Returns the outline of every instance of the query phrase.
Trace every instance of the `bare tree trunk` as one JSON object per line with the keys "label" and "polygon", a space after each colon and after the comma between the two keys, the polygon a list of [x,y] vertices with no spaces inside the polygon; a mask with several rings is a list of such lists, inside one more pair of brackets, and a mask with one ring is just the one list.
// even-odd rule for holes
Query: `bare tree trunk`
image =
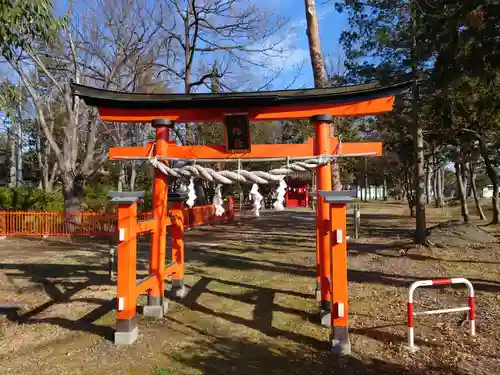
{"label": "bare tree trunk", "polygon": [[477,213],[481,220],[485,220],[486,218],[483,211],[477,194],[476,179],[475,167],[471,162],[469,165],[469,185],[471,188],[472,194],[475,202]]}
{"label": "bare tree trunk", "polygon": [[410,216],[414,218],[416,214],[415,209],[415,197],[413,188],[413,182],[411,176],[411,172],[412,171],[408,170],[405,173],[404,184],[406,197],[410,211]]}
{"label": "bare tree trunk", "polygon": [[437,208],[441,208],[444,206],[443,195],[443,173],[442,168],[440,168],[435,171],[434,177],[435,183],[435,204]]}
{"label": "bare tree trunk", "polygon": [[[324,58],[322,52],[318,20],[315,3],[315,0],[305,0],[305,8],[307,28],[307,33],[312,70],[313,70],[314,84],[315,88],[321,88],[327,86],[327,76]],[[338,162],[334,159],[331,163],[333,183],[332,189],[339,192],[342,188],[340,180],[340,174]],[[334,136],[334,126],[332,123],[331,130],[331,136]]]}
{"label": "bare tree trunk", "polygon": [[493,218],[491,223],[494,224],[498,224],[500,221],[499,199],[499,186],[498,182],[494,185],[492,201],[493,211]]}
{"label": "bare tree trunk", "polygon": [[312,67],[315,87],[320,88],[326,86],[327,80],[325,65],[321,47],[318,20],[316,11],[315,0],[305,0],[305,5],[307,28],[307,34]]}
{"label": "bare tree trunk", "polygon": [[42,169],[42,178],[41,183],[42,181],[42,187],[45,192],[49,192],[48,188],[49,184],[49,177],[48,166],[45,162],[41,165]]}
{"label": "bare tree trunk", "polygon": [[406,197],[407,201],[410,211],[410,216],[414,219],[416,215],[415,210],[415,199],[414,194],[412,190],[408,189],[406,192]]}
{"label": "bare tree trunk", "polygon": [[388,200],[388,195],[387,180],[385,171],[384,170],[383,185],[383,200],[386,201]]}
{"label": "bare tree trunk", "polygon": [[122,162],[120,163],[119,164],[119,169],[117,187],[117,191],[121,192],[123,189],[126,183],[126,180],[125,167],[123,162]]}
{"label": "bare tree trunk", "polygon": [[[122,192],[126,184],[126,180],[125,163],[127,162],[120,162],[118,165],[118,174],[117,187],[117,191]],[[123,124],[115,124],[116,140],[114,141],[118,143],[119,147],[123,147],[126,143],[125,138],[127,133],[124,129]]]}
{"label": "bare tree trunk", "polygon": [[136,190],[135,189],[135,186],[137,175],[136,163],[133,161],[131,164],[130,183],[129,181],[130,189],[132,191]]}
{"label": "bare tree trunk", "polygon": [[52,169],[47,182],[45,188],[44,188],[46,192],[52,192],[53,188],[53,185],[56,179],[58,172],[58,163],[56,162],[54,162],[53,166],[52,164]]}
{"label": "bare tree trunk", "polygon": [[424,143],[422,126],[419,121],[419,93],[418,80],[419,76],[418,67],[417,36],[418,25],[417,22],[417,6],[415,2],[412,2],[412,10],[411,14],[412,20],[412,29],[411,70],[414,81],[412,89],[412,109],[414,141],[415,163],[415,191],[416,195],[415,204],[416,221],[415,236],[415,243],[421,245],[425,245],[427,241],[426,219],[425,212],[425,199],[424,195],[425,187],[424,162]]}
{"label": "bare tree trunk", "polygon": [[[22,147],[22,130],[21,123],[18,123],[17,129],[16,140],[16,165],[15,163],[16,169],[16,186],[18,187],[22,186],[23,182],[23,170]],[[20,107],[18,110],[21,111]]]}
{"label": "bare tree trunk", "polygon": [[195,190],[197,198],[197,200],[199,205],[203,205],[207,204],[207,199],[204,188],[203,187],[203,182],[199,182],[195,184]]}
{"label": "bare tree trunk", "polygon": [[[35,146],[38,164],[41,172],[41,177],[42,189],[46,192],[52,192],[53,184],[57,175],[58,169],[58,163],[54,161],[51,170],[49,170],[49,164],[51,153],[51,148],[49,142],[45,139],[40,138],[43,133],[43,131],[40,126],[40,122],[37,121],[38,126],[36,135]],[[50,121],[50,125],[48,125],[51,131],[53,130],[53,121]],[[49,115],[50,119],[53,116]]]}
{"label": "bare tree trunk", "polygon": [[13,119],[11,130],[9,134],[10,148],[10,160],[9,177],[9,181],[8,185],[11,189],[17,186],[16,181],[17,183],[16,163],[17,165],[17,155],[16,157],[17,151],[16,139],[17,131],[17,122]]}
{"label": "bare tree trunk", "polygon": [[461,214],[463,218],[464,222],[469,222],[469,214],[466,200],[465,195],[465,188],[463,178],[462,179],[464,165],[458,162],[455,162],[455,172],[457,183],[458,197],[460,201],[461,209]]}
{"label": "bare tree trunk", "polygon": [[[331,162],[332,178],[332,189],[335,191],[341,191],[342,189],[342,185],[340,179],[340,168],[337,159],[333,159]],[[332,124],[330,129],[331,137],[335,136],[334,129],[334,125]]]}
{"label": "bare tree trunk", "polygon": [[431,173],[431,166],[430,168],[431,163],[430,160],[427,160],[425,167],[425,193],[426,203],[428,206],[430,202],[431,188],[430,183],[431,183],[430,179]]}
{"label": "bare tree trunk", "polygon": [[481,155],[485,163],[487,173],[490,180],[493,186],[492,209],[493,213],[492,224],[496,224],[500,223],[500,218],[499,195],[499,177],[493,165],[492,161],[489,156],[488,150],[484,140],[481,136],[476,133],[475,135],[478,142]]}
{"label": "bare tree trunk", "polygon": [[445,178],[445,173],[444,168],[441,168],[439,177],[440,187],[439,191],[440,207],[444,207],[445,204],[444,199]]}
{"label": "bare tree trunk", "polygon": [[66,174],[63,178],[63,186],[64,208],[66,213],[70,213],[79,212],[81,204],[83,200],[84,194],[84,188],[85,180],[84,176],[80,175],[73,177]]}
{"label": "bare tree trunk", "polygon": [[368,161],[366,157],[364,159],[364,182],[365,198],[365,202],[368,201],[369,197],[368,199],[369,190],[368,192],[369,187],[368,178]]}
{"label": "bare tree trunk", "polygon": [[438,181],[438,173],[439,173],[438,169],[433,170],[432,179],[431,183],[433,187],[433,198],[435,207],[437,208],[439,207],[438,196],[438,185],[437,187]]}
{"label": "bare tree trunk", "polygon": [[40,169],[41,173],[41,177],[39,185],[39,188],[44,190],[46,192],[45,188],[47,184],[48,178],[48,169],[47,165],[43,162],[43,154],[41,145],[42,143],[40,137],[41,131],[40,129],[36,132],[35,147],[35,152],[37,157],[38,165]]}
{"label": "bare tree trunk", "polygon": [[468,185],[467,170],[468,172],[468,163],[463,163],[461,166],[461,173],[464,189],[464,195],[466,202],[470,195],[470,188]]}

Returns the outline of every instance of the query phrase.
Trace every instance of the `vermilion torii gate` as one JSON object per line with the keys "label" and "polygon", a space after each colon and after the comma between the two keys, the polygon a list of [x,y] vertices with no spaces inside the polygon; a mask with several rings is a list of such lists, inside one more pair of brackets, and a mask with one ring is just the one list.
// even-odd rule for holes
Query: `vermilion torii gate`
{"label": "vermilion torii gate", "polygon": [[[343,143],[340,149],[338,139],[330,135],[330,124],[334,116],[362,116],[382,114],[392,110],[396,95],[411,87],[412,81],[382,87],[376,83],[348,87],[241,93],[203,94],[146,94],[114,92],[71,83],[73,94],[84,100],[87,105],[97,107],[102,121],[138,123],[151,122],[156,131],[155,148],[148,145],[136,147],[112,148],[109,155],[112,160],[147,159],[152,149],[155,157],[166,162],[177,159],[188,160],[259,160],[272,158],[278,160],[316,156],[381,156],[382,144],[378,142]],[[156,168],[153,186],[153,219],[147,223],[137,223],[133,216],[138,195],[121,196],[114,199],[123,208],[119,213],[119,227],[124,229],[120,234],[118,249],[118,274],[117,291],[118,297],[116,342],[132,343],[137,336],[135,310],[136,296],[148,290],[148,304],[144,314],[164,316],[164,279],[173,275],[173,288],[183,288],[184,261],[183,250],[183,233],[175,223],[182,222],[179,218],[167,217],[168,189],[167,176]],[[330,210],[328,205],[319,195],[319,191],[332,191],[332,177],[330,163],[317,166],[316,246],[317,286],[320,290],[322,324],[329,325],[331,321],[332,300],[330,283],[331,277],[332,246],[330,240]],[[310,119],[315,129],[315,137],[304,144],[251,144],[249,132],[248,121],[279,120],[286,119]],[[223,122],[226,128],[226,145],[204,146],[178,146],[170,137],[170,129],[176,122]],[[151,230],[150,277],[136,285],[135,274],[135,234],[145,230]],[[166,243],[165,239],[167,226],[175,226],[175,262],[165,268]],[[243,124],[236,133],[244,136],[236,140],[228,130],[236,128],[231,118],[244,119]],[[333,274],[333,283],[348,283],[343,272],[339,281]],[[335,267],[347,268],[346,264]],[[133,238],[126,235],[130,232]]]}

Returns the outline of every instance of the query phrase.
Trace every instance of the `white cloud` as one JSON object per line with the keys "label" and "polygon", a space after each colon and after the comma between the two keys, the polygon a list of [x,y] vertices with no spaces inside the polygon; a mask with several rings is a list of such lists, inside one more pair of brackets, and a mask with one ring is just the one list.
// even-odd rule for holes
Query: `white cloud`
{"label": "white cloud", "polygon": [[[304,12],[302,17],[290,22],[285,29],[281,31],[280,35],[275,35],[267,39],[260,47],[262,49],[273,47],[273,52],[264,57],[261,53],[252,53],[249,59],[257,64],[261,64],[265,63],[267,68],[274,70],[293,71],[299,66],[310,61],[309,49],[298,47],[299,42],[302,38],[306,38],[306,20]],[[331,6],[318,9],[317,14],[319,23],[326,18],[333,11]],[[300,44],[307,44],[307,39]]]}
{"label": "white cloud", "polygon": [[259,52],[251,53],[249,57],[250,61],[256,64],[265,65],[266,69],[271,70],[291,70],[301,65],[309,59],[309,53],[307,49],[298,47],[298,43],[300,38],[298,34],[296,25],[286,27],[279,35],[274,35],[268,38],[257,46],[256,44],[255,49],[264,50],[270,50],[263,53]]}

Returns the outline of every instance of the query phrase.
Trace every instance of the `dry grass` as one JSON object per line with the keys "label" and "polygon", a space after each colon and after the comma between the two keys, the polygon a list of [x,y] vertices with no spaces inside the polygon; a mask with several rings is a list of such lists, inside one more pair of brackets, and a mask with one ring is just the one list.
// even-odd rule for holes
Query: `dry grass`
{"label": "dry grass", "polygon": [[[500,309],[500,249],[497,245],[484,248],[415,249],[410,245],[413,220],[407,216],[405,205],[388,202],[363,205],[361,239],[349,244],[349,279],[352,356],[338,359],[327,353],[328,329],[317,325],[317,303],[314,298],[314,222],[309,211],[266,213],[259,219],[245,219],[238,223],[199,228],[186,233],[187,282],[190,292],[181,303],[171,303],[167,318],[156,320],[140,317],[140,338],[132,347],[118,347],[111,344],[114,322],[114,288],[107,276],[107,244],[93,240],[71,243],[55,239],[10,239],[0,242],[0,302],[21,301],[25,310],[0,320],[0,374],[132,374],[179,375],[202,374],[456,374],[495,375],[500,370],[499,329]],[[477,338],[467,337],[467,324],[461,324],[461,315],[441,315],[417,319],[416,336],[420,350],[413,355],[406,350],[405,316],[407,287],[414,280],[452,276],[467,276],[475,285],[477,292]],[[420,308],[436,308],[465,302],[465,291],[461,288],[433,288],[419,291],[416,297]],[[429,224],[456,217],[457,208],[444,210],[429,209]]]}

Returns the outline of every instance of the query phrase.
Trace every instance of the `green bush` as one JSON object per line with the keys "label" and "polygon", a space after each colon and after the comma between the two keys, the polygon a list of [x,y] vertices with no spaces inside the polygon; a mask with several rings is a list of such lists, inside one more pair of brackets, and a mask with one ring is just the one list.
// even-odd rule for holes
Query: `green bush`
{"label": "green bush", "polygon": [[[0,187],[0,210],[25,211],[64,211],[64,200],[61,192],[57,192],[47,193],[40,189],[31,187],[11,188]],[[111,203],[108,195],[112,188],[106,185],[99,185],[94,187],[86,187],[84,193],[84,198],[82,204],[81,210],[87,212],[101,212],[110,213],[116,211],[116,205]],[[145,191],[144,202],[138,205],[138,212],[152,212],[152,190],[149,189]]]}
{"label": "green bush", "polygon": [[110,203],[109,193],[112,189],[107,185],[101,185],[99,184],[94,187],[86,186],[84,193],[84,199],[82,207],[83,211],[98,212],[113,212],[115,208],[113,204]]}
{"label": "green bush", "polygon": [[62,211],[64,207],[62,194],[54,192],[55,193],[47,193],[39,189],[31,187],[22,187],[20,188],[0,188],[0,209],[3,210],[26,211]]}

